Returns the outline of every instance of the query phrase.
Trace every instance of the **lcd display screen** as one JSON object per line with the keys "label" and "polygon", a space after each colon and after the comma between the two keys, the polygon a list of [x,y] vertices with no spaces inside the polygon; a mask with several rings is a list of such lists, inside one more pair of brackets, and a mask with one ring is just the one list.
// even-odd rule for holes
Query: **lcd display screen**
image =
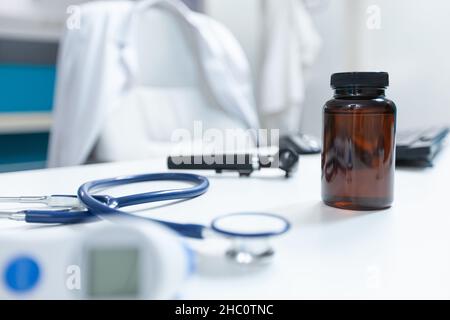
{"label": "lcd display screen", "polygon": [[89,250],[88,273],[88,291],[90,295],[95,298],[126,297],[133,297],[138,295],[139,291],[139,250],[136,248],[98,248]]}

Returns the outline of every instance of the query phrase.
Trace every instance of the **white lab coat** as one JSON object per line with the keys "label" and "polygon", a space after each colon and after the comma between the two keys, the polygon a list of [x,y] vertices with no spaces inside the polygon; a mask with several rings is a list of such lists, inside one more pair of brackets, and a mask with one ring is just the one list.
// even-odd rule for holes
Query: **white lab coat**
{"label": "white lab coat", "polygon": [[278,128],[284,131],[298,131],[301,114],[301,109],[305,94],[305,71],[314,61],[320,48],[321,40],[314,26],[310,16],[301,0],[264,0],[262,8],[262,53],[259,79],[258,84],[258,105],[266,126],[270,128]]}
{"label": "white lab coat", "polygon": [[48,161],[50,167],[82,164],[87,160],[97,140],[108,114],[117,108],[128,91],[135,86],[138,67],[136,47],[132,42],[131,33],[138,15],[149,8],[168,11],[176,17],[187,31],[189,38],[196,50],[200,70],[206,80],[206,84],[211,94],[225,112],[241,120],[250,128],[259,128],[259,123],[255,107],[248,63],[242,49],[230,32],[219,23],[204,15],[193,12],[180,2],[173,0],[149,0],[137,2],[130,1],[92,2],[81,6],[81,28],[77,30],[67,30],[61,45],[58,67],[57,85]]}

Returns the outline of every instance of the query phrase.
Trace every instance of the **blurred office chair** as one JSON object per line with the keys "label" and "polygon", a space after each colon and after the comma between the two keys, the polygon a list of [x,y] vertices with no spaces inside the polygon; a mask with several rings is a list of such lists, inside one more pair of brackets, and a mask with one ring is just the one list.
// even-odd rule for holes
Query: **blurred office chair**
{"label": "blurred office chair", "polygon": [[[195,121],[200,120],[203,132],[208,129],[259,128],[259,123],[256,111],[248,62],[240,46],[228,30],[219,23],[204,15],[192,12],[178,0],[146,0],[142,1],[107,1],[91,2],[81,6],[81,28],[67,31],[62,41],[58,62],[57,86],[49,150],[48,167],[82,164],[89,160],[100,161],[114,161],[165,156],[175,147],[180,151],[180,142],[173,139],[178,130],[189,133],[189,139],[183,140],[187,149],[191,149]],[[197,135],[198,142],[203,139]]]}
{"label": "blurred office chair", "polygon": [[[220,108],[214,98],[209,95],[194,55],[195,50],[189,42],[186,34],[174,16],[169,13],[159,10],[151,10],[142,15],[133,36],[138,44],[139,72],[136,86],[130,90],[119,108],[115,112],[108,115],[93,154],[93,158],[97,161],[113,161],[137,159],[159,156],[165,156],[170,153],[173,148],[172,134],[178,129],[186,129],[190,131],[193,138],[199,138],[194,136],[193,129],[195,121],[201,121],[203,129],[215,128],[221,130],[229,128],[245,128],[245,124],[241,120],[232,117]],[[200,145],[199,140],[186,142],[185,149],[189,149],[195,144]]]}

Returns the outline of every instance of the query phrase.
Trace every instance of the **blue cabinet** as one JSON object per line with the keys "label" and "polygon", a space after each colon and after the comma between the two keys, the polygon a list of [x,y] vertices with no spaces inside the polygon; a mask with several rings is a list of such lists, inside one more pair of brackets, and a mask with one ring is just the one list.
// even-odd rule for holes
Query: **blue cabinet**
{"label": "blue cabinet", "polygon": [[21,65],[0,64],[0,112],[50,112],[52,108],[55,82],[55,66]]}
{"label": "blue cabinet", "polygon": [[44,168],[46,166],[47,150],[49,134],[48,132],[43,132],[41,133],[4,134],[0,134],[0,172],[4,172],[24,170]]}
{"label": "blue cabinet", "polygon": [[0,172],[42,168],[46,167],[46,158],[48,146],[48,141],[55,87],[57,43],[40,42],[33,41],[0,39]]}

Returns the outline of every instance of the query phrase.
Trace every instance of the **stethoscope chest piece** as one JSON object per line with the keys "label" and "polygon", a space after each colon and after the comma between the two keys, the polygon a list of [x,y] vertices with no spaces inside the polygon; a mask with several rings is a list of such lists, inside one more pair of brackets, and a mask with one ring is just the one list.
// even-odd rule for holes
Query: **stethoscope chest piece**
{"label": "stethoscope chest piece", "polygon": [[249,212],[251,213],[238,213],[221,216],[213,220],[211,227],[213,231],[231,240],[231,244],[225,255],[232,261],[240,265],[259,264],[265,264],[271,261],[275,253],[270,243],[271,238],[284,234],[290,229],[290,223],[284,218],[274,214]]}

